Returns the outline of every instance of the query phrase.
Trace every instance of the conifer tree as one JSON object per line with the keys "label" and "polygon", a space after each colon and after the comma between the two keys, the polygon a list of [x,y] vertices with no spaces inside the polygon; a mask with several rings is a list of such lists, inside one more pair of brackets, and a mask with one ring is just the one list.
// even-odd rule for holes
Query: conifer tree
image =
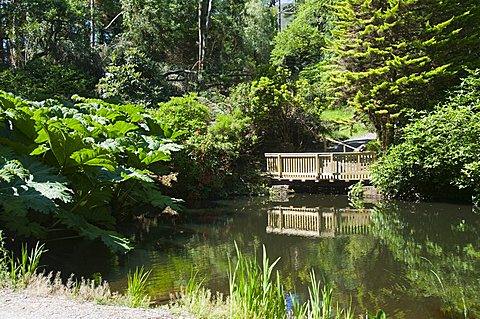
{"label": "conifer tree", "polygon": [[367,116],[374,126],[384,148],[393,142],[396,128],[404,124],[409,110],[429,110],[440,98],[443,92],[460,78],[463,65],[475,65],[479,60],[478,50],[480,41],[477,29],[467,24],[479,18],[479,10],[472,1],[413,0],[341,0],[335,7],[335,13],[338,19],[337,27],[333,32],[334,37],[329,46],[334,57],[329,67],[329,80],[334,103],[348,103]]}

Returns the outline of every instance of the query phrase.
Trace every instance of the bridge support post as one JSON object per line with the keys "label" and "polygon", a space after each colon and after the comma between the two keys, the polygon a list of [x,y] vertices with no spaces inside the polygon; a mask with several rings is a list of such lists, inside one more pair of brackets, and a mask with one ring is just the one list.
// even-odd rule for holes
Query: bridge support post
{"label": "bridge support post", "polygon": [[280,206],[279,222],[278,226],[280,230],[283,230],[284,223],[283,222],[283,208],[281,207]]}
{"label": "bridge support post", "polygon": [[277,162],[278,172],[279,178],[282,178],[283,172],[283,166],[281,154],[278,154],[277,158]]}
{"label": "bridge support post", "polygon": [[317,216],[317,226],[318,236],[320,237],[322,233],[323,227],[322,228],[323,215],[319,208],[318,207]]}
{"label": "bridge support post", "polygon": [[338,164],[334,161],[334,155],[332,152],[330,155],[330,172],[329,172],[331,177],[330,178],[330,182],[332,182],[336,179],[338,178],[337,173]]}

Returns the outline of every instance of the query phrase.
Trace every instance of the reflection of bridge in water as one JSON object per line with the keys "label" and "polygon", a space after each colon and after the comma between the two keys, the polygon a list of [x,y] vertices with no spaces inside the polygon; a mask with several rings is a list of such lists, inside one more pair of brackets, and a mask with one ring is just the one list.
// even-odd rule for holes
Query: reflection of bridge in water
{"label": "reflection of bridge in water", "polygon": [[329,237],[360,234],[368,234],[371,221],[371,209],[356,209],[346,208],[342,209],[330,208],[311,208],[279,207],[281,206],[268,210],[268,222],[266,232],[270,233],[292,235],[314,237]]}

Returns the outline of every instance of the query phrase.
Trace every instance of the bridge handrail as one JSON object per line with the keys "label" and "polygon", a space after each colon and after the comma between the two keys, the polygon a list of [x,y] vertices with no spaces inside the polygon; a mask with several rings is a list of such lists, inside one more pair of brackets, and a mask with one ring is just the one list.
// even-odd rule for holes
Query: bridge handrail
{"label": "bridge handrail", "polygon": [[370,177],[370,164],[372,164],[376,157],[375,152],[334,152],[330,153],[322,152],[315,153],[311,152],[307,153],[265,153],[267,164],[267,171],[273,178],[293,180],[343,180],[347,181],[352,180],[368,180]]}
{"label": "bridge handrail", "polygon": [[376,153],[372,151],[365,151],[363,152],[321,152],[289,153],[284,153],[280,152],[272,153],[264,153],[265,157],[281,156],[284,157],[307,157],[320,155],[324,156],[347,155],[375,155]]}

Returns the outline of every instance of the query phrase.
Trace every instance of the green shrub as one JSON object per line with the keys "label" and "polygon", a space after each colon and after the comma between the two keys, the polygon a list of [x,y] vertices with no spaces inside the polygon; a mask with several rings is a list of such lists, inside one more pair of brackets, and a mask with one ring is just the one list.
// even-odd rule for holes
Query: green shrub
{"label": "green shrub", "polygon": [[173,163],[174,169],[178,174],[175,191],[180,193],[187,194],[187,203],[191,204],[199,200],[221,198],[226,196],[227,192],[225,188],[227,178],[232,175],[234,162],[237,158],[236,148],[229,148],[228,142],[223,144],[219,142],[210,134],[198,131],[194,135],[189,138],[185,143],[183,151],[174,158]]}
{"label": "green shrub", "polygon": [[160,104],[158,110],[153,114],[156,118],[167,123],[177,130],[183,131],[184,149],[174,158],[173,163],[174,170],[178,173],[177,182],[173,191],[176,194],[187,194],[187,203],[192,204],[199,200],[210,199],[225,197],[230,191],[227,186],[232,181],[234,173],[234,167],[242,151],[252,145],[255,138],[249,131],[249,118],[237,111],[232,114],[224,113],[216,113],[215,122],[211,122],[211,114],[207,107],[199,103],[196,94],[191,94],[186,96],[173,98],[168,102]]}
{"label": "green shrub", "polygon": [[187,200],[189,204],[198,200],[222,198],[234,194],[246,194],[254,192],[253,186],[256,182],[257,176],[250,178],[247,174],[255,175],[255,158],[253,154],[258,141],[257,137],[252,129],[251,119],[237,110],[232,113],[217,113],[215,119],[205,131],[197,130],[185,142],[183,151],[174,158],[174,169],[179,173],[175,191],[188,195]]}
{"label": "green shrub", "polygon": [[154,106],[167,95],[165,82],[161,75],[163,71],[159,65],[153,61],[144,53],[136,49],[129,49],[119,54],[112,54],[109,64],[105,68],[105,74],[99,81],[97,87],[97,91],[101,98],[123,101],[129,103],[141,104],[147,106]]}
{"label": "green shrub", "polygon": [[193,93],[179,97],[173,97],[167,102],[159,104],[158,109],[154,114],[157,119],[162,120],[175,130],[185,132],[186,136],[192,136],[198,131],[204,131],[211,120],[211,115],[209,109],[198,101],[197,95]]}
{"label": "green shrub", "polygon": [[2,85],[1,89],[7,91],[11,92],[24,98],[38,101],[52,98],[55,99],[69,99],[72,95],[77,94],[90,97],[94,95],[95,85],[98,79],[96,75],[72,65],[64,64],[57,64],[45,58],[38,58],[28,62],[25,66],[15,69],[8,69],[0,72],[0,82]]}
{"label": "green shrub", "polygon": [[291,151],[307,145],[316,139],[319,129],[318,122],[312,106],[308,104],[304,96],[303,86],[307,84],[301,81],[292,81],[290,72],[280,67],[276,73],[269,77],[263,77],[250,83],[242,83],[235,88],[231,95],[231,99],[236,108],[246,116],[250,118],[252,134],[258,136],[260,151],[266,150],[271,151]]}
{"label": "green shrub", "polygon": [[480,193],[480,153],[478,149],[478,141],[480,134],[480,75],[478,69],[464,80],[462,84],[457,90],[450,93],[446,102],[440,105],[430,114],[425,114],[405,127],[402,134],[402,142],[388,150],[373,167],[372,182],[386,194],[395,197],[413,197],[444,198],[449,194],[455,197],[462,195],[469,198]]}

